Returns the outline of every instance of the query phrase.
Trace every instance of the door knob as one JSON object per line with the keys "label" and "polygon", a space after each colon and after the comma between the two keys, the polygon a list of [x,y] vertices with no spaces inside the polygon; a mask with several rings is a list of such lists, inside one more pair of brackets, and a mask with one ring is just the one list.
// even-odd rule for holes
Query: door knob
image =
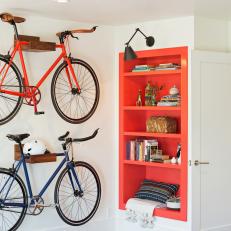
{"label": "door knob", "polygon": [[207,165],[211,163],[207,162],[200,162],[199,160],[195,160],[194,163],[195,167],[196,166],[203,164],[207,164]]}

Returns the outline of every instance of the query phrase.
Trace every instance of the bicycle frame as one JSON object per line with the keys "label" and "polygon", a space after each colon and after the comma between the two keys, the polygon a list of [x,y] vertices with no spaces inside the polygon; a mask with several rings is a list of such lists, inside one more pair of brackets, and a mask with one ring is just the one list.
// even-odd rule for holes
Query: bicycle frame
{"label": "bicycle frame", "polygon": [[[66,162],[67,167],[71,172],[71,174],[68,170],[68,176],[69,174],[71,184],[74,191],[76,190],[72,176],[73,175],[79,190],[80,191],[82,191],[82,189],[78,179],[78,177],[74,168],[73,163],[73,162],[69,160],[68,151],[65,150],[64,153],[56,153],[56,156],[64,156],[64,158],[50,177],[39,193],[36,197],[42,197],[42,196],[48,188],[51,183],[65,164]],[[33,204],[37,201],[33,194],[29,176],[27,167],[26,163],[26,159],[22,151],[21,157],[19,161],[14,169],[14,177],[9,187],[6,192],[5,198],[2,200],[0,202],[4,204],[4,206],[23,207],[25,206],[25,204],[19,203],[14,202],[14,203],[5,202],[8,195],[18,172],[21,166],[23,166],[27,189],[29,197],[31,200],[29,204]],[[1,193],[8,184],[11,177],[9,177],[7,181],[5,183],[3,187],[0,192],[1,195]]]}
{"label": "bicycle frame", "polygon": [[[44,74],[35,86],[35,89],[32,89],[32,91],[28,91],[29,81],[25,64],[22,50],[22,46],[24,45],[28,45],[30,43],[25,41],[16,40],[16,44],[12,52],[11,51],[10,58],[8,64],[3,65],[2,69],[0,71],[0,75],[2,74],[4,69],[6,68],[5,72],[1,80],[0,79],[0,93],[3,93],[16,96],[24,97],[33,97],[34,94],[36,90],[37,87],[38,89],[61,60],[62,58],[67,64],[66,71],[69,84],[72,89],[71,75],[72,76],[78,90],[80,90],[80,87],[78,83],[77,78],[74,72],[73,66],[71,64],[70,59],[67,55],[64,43],[56,44],[56,48],[57,48],[61,49],[61,53],[58,57],[50,67]],[[5,80],[7,73],[12,63],[17,52],[19,53],[20,60],[22,68],[23,74],[23,84],[26,88],[25,92],[18,92],[10,90],[7,90],[1,89],[2,84],[3,86],[3,81]]]}

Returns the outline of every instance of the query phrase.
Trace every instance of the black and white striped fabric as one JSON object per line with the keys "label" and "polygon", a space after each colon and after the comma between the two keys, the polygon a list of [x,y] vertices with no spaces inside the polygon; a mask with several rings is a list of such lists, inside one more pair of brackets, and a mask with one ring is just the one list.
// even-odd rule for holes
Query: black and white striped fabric
{"label": "black and white striped fabric", "polygon": [[163,203],[166,203],[167,200],[173,196],[175,196],[179,188],[179,185],[177,184],[171,184],[149,180],[145,179],[141,185],[141,186],[138,192],[136,192],[135,197],[136,198],[151,200],[156,201]]}

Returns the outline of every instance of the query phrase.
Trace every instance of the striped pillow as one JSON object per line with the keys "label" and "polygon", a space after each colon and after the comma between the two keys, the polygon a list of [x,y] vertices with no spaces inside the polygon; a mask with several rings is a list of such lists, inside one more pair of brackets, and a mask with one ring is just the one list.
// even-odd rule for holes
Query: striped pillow
{"label": "striped pillow", "polygon": [[179,188],[179,185],[177,184],[171,184],[149,180],[145,179],[141,185],[141,186],[138,192],[136,192],[135,197],[135,198],[146,199],[156,201],[163,203],[166,203],[167,200],[176,194]]}

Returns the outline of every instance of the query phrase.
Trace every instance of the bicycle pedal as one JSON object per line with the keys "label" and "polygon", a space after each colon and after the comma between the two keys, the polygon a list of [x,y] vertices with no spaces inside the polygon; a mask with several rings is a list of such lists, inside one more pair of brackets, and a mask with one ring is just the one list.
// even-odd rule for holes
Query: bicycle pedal
{"label": "bicycle pedal", "polygon": [[46,113],[42,111],[38,112],[33,113],[36,115],[41,115]]}

